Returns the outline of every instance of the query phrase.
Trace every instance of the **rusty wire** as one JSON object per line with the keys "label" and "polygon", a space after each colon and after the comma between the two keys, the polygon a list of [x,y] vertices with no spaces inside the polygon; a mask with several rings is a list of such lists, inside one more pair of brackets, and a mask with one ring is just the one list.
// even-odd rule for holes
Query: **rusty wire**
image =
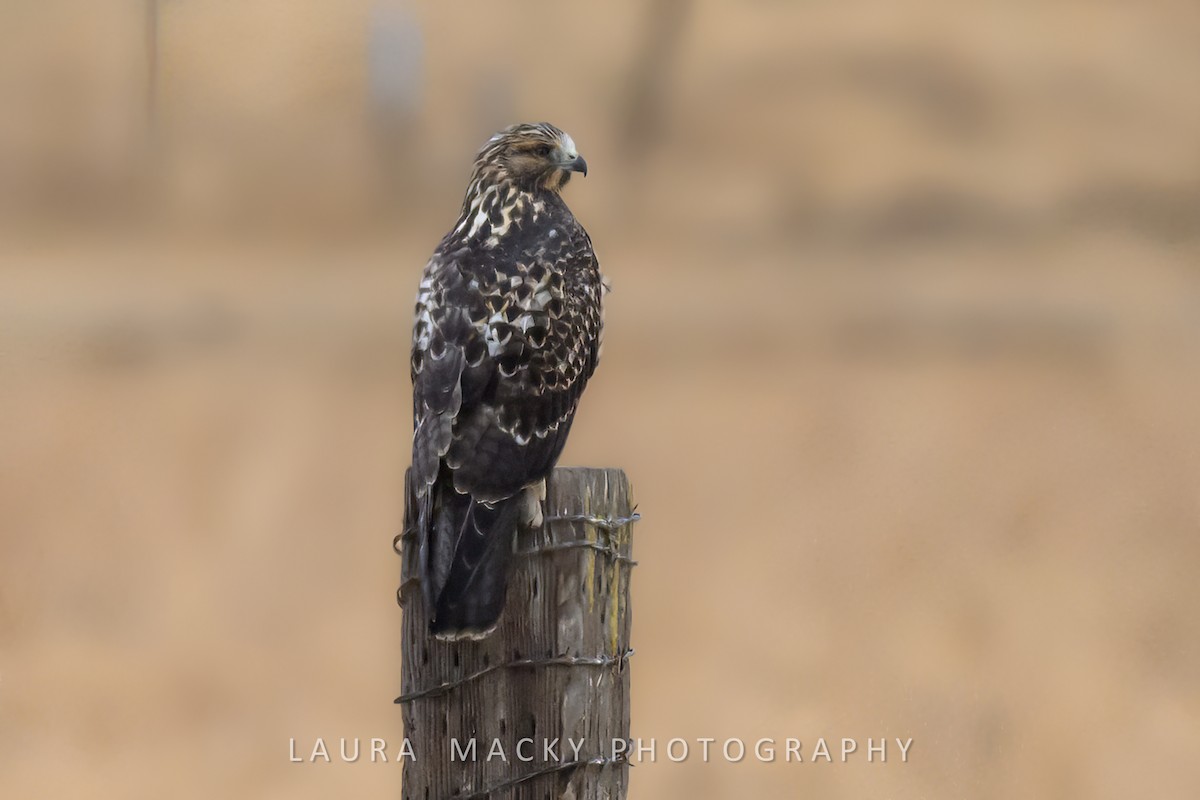
{"label": "rusty wire", "polygon": [[[515,551],[514,555],[521,557],[530,557],[574,549],[588,549],[605,554],[612,560],[630,567],[636,566],[638,562],[629,556],[620,552],[619,548],[611,543],[605,543],[586,540],[575,540],[541,545],[522,550]],[[641,514],[635,510],[629,517],[604,517],[580,514],[570,514],[547,516],[543,519],[545,523],[562,522],[583,522],[609,534],[641,520]],[[420,575],[413,575],[403,580],[396,592],[397,604],[403,607],[405,594],[409,586],[420,582]],[[393,551],[402,556],[401,540],[413,535],[415,531],[407,530],[393,537]]]}
{"label": "rusty wire", "polygon": [[478,791],[463,796],[464,800],[481,800],[492,797],[494,793],[510,789],[532,780],[568,771],[591,766],[602,768],[608,766],[629,765],[628,758],[624,753],[615,757],[598,757],[567,762],[540,769]]}
{"label": "rusty wire", "polygon": [[394,700],[395,704],[405,704],[420,699],[441,696],[493,672],[504,669],[531,668],[554,666],[577,667],[607,667],[616,665],[623,670],[625,662],[635,653],[633,649],[629,648],[616,655],[605,655],[593,657],[583,657],[563,656],[541,659],[516,659],[488,666],[455,680],[402,695]]}

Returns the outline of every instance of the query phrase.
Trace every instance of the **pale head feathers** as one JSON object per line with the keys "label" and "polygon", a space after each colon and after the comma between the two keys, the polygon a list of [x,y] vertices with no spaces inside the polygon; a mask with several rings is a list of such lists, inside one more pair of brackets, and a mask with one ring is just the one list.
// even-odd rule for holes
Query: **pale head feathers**
{"label": "pale head feathers", "polygon": [[548,122],[517,124],[499,132],[490,138],[477,155],[472,183],[510,183],[520,190],[531,192],[545,191],[558,192],[567,184],[573,172],[581,172],[586,175],[587,162],[581,157],[571,136]]}

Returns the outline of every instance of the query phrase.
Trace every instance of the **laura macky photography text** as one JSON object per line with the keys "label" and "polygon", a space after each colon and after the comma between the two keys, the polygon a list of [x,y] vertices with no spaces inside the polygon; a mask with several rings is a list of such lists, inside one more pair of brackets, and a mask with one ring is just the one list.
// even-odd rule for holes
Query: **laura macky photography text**
{"label": "laura macky photography text", "polygon": [[[912,737],[850,738],[846,737],[788,738],[761,738],[755,739],[702,737],[659,739],[616,739],[602,744],[603,756],[636,764],[666,761],[678,763],[690,760],[770,763],[908,763],[913,743]],[[523,738],[508,741],[497,738],[450,738],[444,751],[431,756],[462,762],[486,762],[562,764],[592,758],[597,752],[586,739],[558,738],[545,739]],[[429,754],[416,753],[408,738],[390,741],[383,738],[318,738],[307,741],[289,738],[289,761],[293,763],[387,763],[419,760]]]}

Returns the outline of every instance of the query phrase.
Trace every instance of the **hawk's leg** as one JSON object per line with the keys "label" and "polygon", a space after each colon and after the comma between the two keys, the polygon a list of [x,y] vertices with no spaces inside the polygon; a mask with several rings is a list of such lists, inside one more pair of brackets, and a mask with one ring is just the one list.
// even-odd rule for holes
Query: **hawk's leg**
{"label": "hawk's leg", "polygon": [[526,487],[523,491],[520,515],[520,525],[527,529],[536,529],[542,527],[544,522],[543,507],[546,496],[546,482],[544,479],[536,484]]}

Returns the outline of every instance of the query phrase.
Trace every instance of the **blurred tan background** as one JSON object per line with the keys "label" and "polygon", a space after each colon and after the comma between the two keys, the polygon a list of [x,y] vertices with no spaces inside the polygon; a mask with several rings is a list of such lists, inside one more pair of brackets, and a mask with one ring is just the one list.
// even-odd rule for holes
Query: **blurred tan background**
{"label": "blurred tan background", "polygon": [[397,560],[393,553],[410,432],[407,355],[412,296],[424,260],[455,217],[474,150],[499,126],[546,118],[571,132],[593,169],[566,192],[613,282],[605,359],[584,401],[563,463],[624,466],[646,516],[636,537],[634,736],[782,738],[913,737],[909,764],[658,763],[633,769],[631,798],[1190,798],[1200,796],[1200,55],[1200,11],[1192,2],[834,2],[388,3],[363,0],[7,0],[0,8],[0,795],[6,798],[398,797],[399,765],[287,763],[288,739],[400,737]]}

